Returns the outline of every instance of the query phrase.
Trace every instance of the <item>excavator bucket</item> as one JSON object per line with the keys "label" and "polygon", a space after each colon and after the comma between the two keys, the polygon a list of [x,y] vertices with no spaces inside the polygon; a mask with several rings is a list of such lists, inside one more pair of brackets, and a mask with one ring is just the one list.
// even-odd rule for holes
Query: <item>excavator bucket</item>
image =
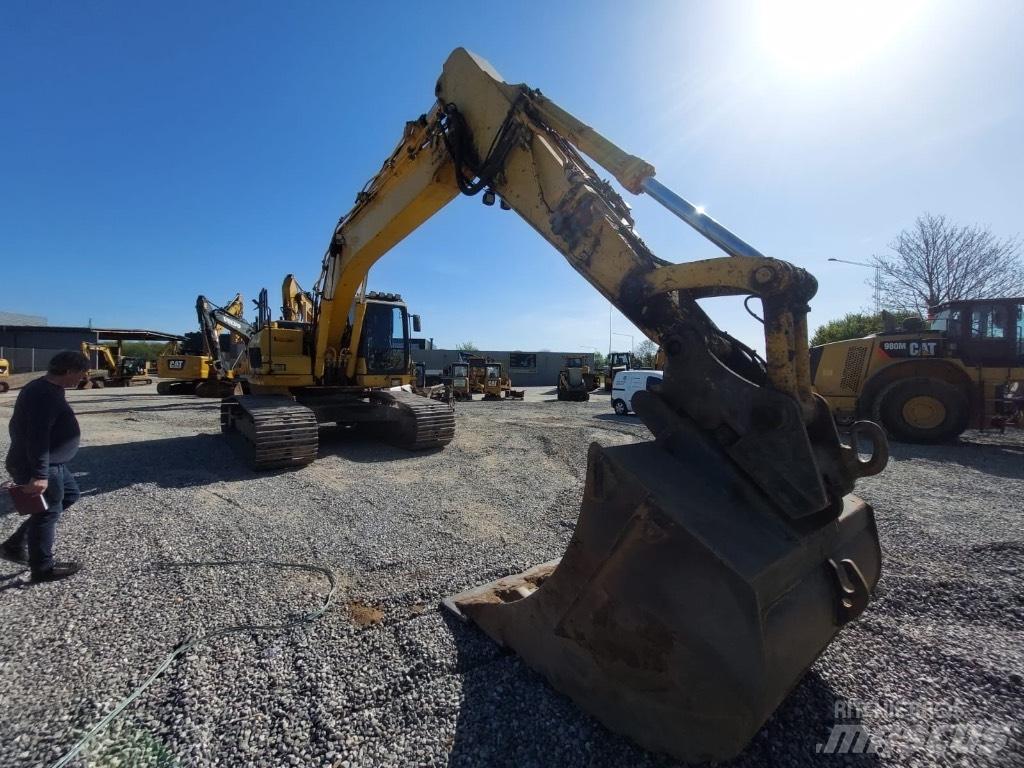
{"label": "excavator bucket", "polygon": [[607,726],[645,747],[690,762],[725,760],[740,752],[842,626],[863,609],[880,573],[880,549],[871,508],[852,494],[842,499],[842,508],[796,520],[769,499],[705,433],[695,428],[678,441],[683,453],[669,452],[660,441],[607,448],[590,445],[584,499],[575,532],[562,558],[449,598],[443,605],[516,653],[555,687]]}

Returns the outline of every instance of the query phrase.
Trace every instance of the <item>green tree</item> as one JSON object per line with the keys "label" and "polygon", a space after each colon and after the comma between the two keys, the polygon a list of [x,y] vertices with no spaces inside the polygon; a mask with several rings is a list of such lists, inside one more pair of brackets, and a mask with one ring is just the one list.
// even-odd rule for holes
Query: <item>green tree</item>
{"label": "green tree", "polygon": [[163,342],[125,341],[122,345],[122,352],[124,356],[140,358],[152,362],[156,361],[159,354],[166,344]]}
{"label": "green tree", "polygon": [[[849,313],[843,317],[828,322],[817,328],[810,342],[812,346],[850,339],[859,338],[882,331],[884,327],[882,313]],[[915,312],[898,312],[893,315],[895,322],[899,323],[910,317],[919,317]]]}
{"label": "green tree", "polygon": [[634,351],[635,366],[639,368],[653,368],[657,353],[658,347],[654,342],[649,339],[643,339],[636,347]]}
{"label": "green tree", "polygon": [[466,341],[456,345],[456,350],[460,351],[469,352],[475,352],[479,351],[477,346],[471,341]]}

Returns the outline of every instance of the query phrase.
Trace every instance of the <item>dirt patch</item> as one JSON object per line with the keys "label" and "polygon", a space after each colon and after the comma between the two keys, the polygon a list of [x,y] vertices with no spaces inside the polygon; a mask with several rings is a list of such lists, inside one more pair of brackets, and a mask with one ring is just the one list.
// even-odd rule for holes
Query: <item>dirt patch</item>
{"label": "dirt patch", "polygon": [[348,608],[349,616],[355,624],[361,627],[365,627],[379,624],[383,621],[384,613],[379,608],[356,601],[348,603]]}

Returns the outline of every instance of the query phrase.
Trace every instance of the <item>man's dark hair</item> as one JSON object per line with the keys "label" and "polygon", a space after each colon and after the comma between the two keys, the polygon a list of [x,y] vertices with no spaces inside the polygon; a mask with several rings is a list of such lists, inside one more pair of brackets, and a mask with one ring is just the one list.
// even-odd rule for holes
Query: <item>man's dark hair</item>
{"label": "man's dark hair", "polygon": [[81,373],[90,370],[90,363],[88,357],[79,351],[69,350],[63,350],[54,355],[51,359],[48,365],[48,373],[52,375],[65,375],[72,372],[77,372]]}

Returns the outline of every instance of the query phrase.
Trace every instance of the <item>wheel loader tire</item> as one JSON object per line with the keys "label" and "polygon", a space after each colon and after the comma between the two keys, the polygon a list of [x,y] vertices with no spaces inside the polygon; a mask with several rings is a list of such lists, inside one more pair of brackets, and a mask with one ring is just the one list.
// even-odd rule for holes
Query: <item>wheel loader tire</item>
{"label": "wheel loader tire", "polygon": [[922,377],[915,377],[896,382],[885,389],[876,401],[874,416],[884,427],[891,437],[899,441],[914,443],[939,443],[954,440],[967,428],[969,420],[969,407],[966,395],[958,388],[944,381]]}
{"label": "wheel loader tire", "polygon": [[628,408],[625,402],[621,399],[617,399],[613,401],[612,405],[615,413],[619,415],[628,415]]}

